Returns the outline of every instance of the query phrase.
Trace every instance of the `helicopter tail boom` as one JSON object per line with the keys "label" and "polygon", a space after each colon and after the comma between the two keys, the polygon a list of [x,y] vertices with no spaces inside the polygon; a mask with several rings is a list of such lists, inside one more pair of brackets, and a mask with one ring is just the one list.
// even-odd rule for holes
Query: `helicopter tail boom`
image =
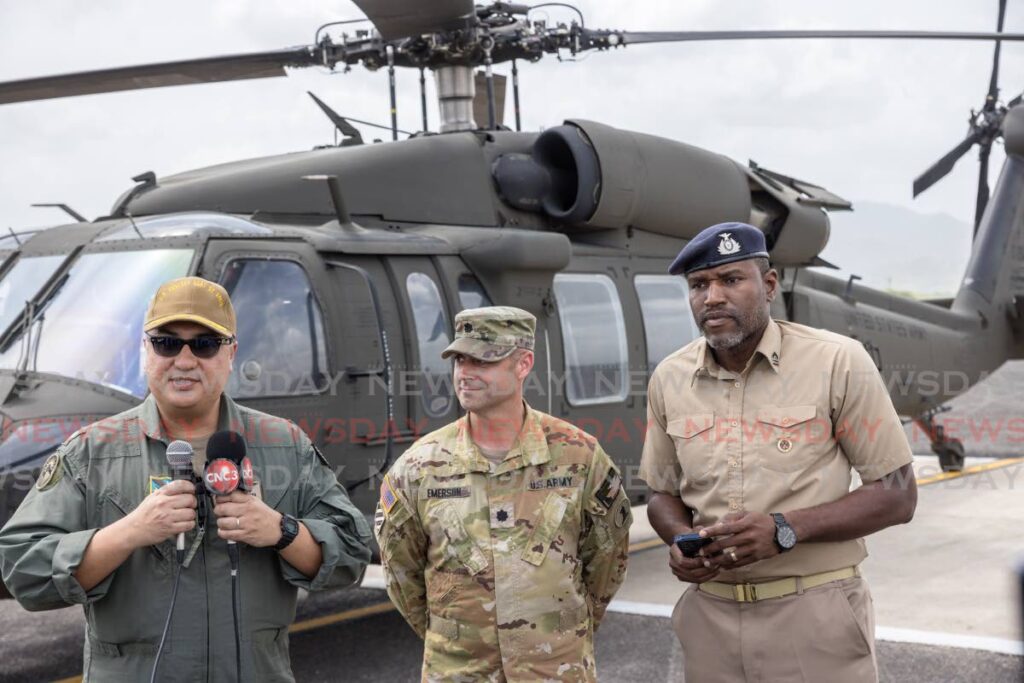
{"label": "helicopter tail boom", "polygon": [[1012,358],[1024,357],[1024,107],[1015,107],[1008,112],[1003,124],[1007,156],[996,187],[980,220],[978,232],[962,285],[953,303],[954,310],[976,311],[995,336],[995,344],[1006,343],[1006,356]]}

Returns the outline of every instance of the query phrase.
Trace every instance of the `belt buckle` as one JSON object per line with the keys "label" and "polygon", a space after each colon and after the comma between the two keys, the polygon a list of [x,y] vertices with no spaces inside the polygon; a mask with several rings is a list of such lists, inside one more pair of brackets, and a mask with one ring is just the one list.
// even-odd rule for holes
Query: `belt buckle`
{"label": "belt buckle", "polygon": [[758,600],[757,595],[757,589],[755,584],[742,583],[744,584],[735,584],[733,587],[734,596],[737,602],[755,602]]}

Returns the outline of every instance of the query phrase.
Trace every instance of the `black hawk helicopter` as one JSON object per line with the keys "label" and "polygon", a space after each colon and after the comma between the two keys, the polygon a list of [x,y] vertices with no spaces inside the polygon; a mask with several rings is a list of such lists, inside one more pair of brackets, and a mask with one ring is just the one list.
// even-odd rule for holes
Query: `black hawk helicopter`
{"label": "black hawk helicopter", "polygon": [[[772,315],[861,339],[887,378],[897,410],[923,425],[944,468],[962,468],[963,446],[946,436],[935,418],[944,402],[1007,360],[1024,356],[1024,107],[998,98],[999,44],[1024,35],[1002,33],[1005,0],[1000,5],[997,32],[805,31],[633,32],[538,20],[527,5],[501,2],[477,7],[470,1],[356,0],[374,27],[333,39],[325,29],[306,47],[0,83],[0,104],[154,87],[284,76],[286,68],[363,66],[388,71],[393,142],[366,145],[349,120],[317,101],[343,138],[336,146],[215,166],[166,177],[143,173],[104,217],[89,221],[72,212],[75,223],[0,238],[0,413],[0,523],[13,513],[46,455],[77,428],[138,403],[147,392],[140,366],[141,323],[148,297],[162,281],[188,273],[223,282],[238,309],[240,346],[229,392],[241,402],[296,421],[320,447],[361,509],[371,513],[380,477],[408,442],[458,416],[447,365],[439,360],[458,309],[493,303],[520,306],[538,315],[537,367],[526,387],[532,405],[602,433],[602,440],[631,479],[643,445],[645,380],[657,362],[698,334],[688,310],[685,282],[664,272],[684,242],[709,224],[731,220],[750,222],[764,231],[784,289]],[[829,212],[851,209],[850,203],[818,185],[676,141],[575,118],[541,132],[520,132],[518,66],[551,55],[576,55],[649,43],[713,40],[805,38],[963,39],[996,41],[993,70],[984,105],[972,115],[969,136],[914,182],[915,194],[935,183],[975,144],[982,150],[974,244],[962,286],[951,300],[917,302],[814,271],[829,237]],[[400,68],[419,70],[424,130],[398,141],[394,78]],[[990,198],[987,178],[989,149],[1001,137],[1008,157]],[[441,133],[427,133],[426,71],[436,79]],[[501,120],[509,83],[491,68],[510,61],[514,131]],[[940,381],[953,368],[968,378],[953,387]],[[632,499],[642,502],[645,488],[633,478]]]}

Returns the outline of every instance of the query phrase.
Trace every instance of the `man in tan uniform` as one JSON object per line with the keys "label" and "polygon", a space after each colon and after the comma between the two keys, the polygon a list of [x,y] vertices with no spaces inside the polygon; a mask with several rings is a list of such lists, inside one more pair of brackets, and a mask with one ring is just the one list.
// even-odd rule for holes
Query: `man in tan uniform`
{"label": "man in tan uniform", "polygon": [[[653,526],[670,547],[670,568],[680,580],[695,584],[678,602],[672,620],[684,650],[686,681],[876,681],[872,599],[857,567],[867,554],[863,536],[911,520],[917,500],[909,444],[876,367],[859,342],[839,335],[769,318],[769,307],[778,291],[777,273],[769,267],[763,233],[749,225],[733,223],[711,226],[684,247],[669,272],[687,275],[692,312],[704,335],[668,357],[656,369],[649,384],[649,426],[639,474],[653,490],[647,513]],[[696,558],[686,558],[672,541],[678,535],[696,531],[712,541]],[[851,492],[851,467],[858,472],[864,484]]]}
{"label": "man in tan uniform", "polygon": [[535,318],[528,312],[508,306],[463,310],[455,319],[456,338],[442,355],[455,358],[455,389],[466,416],[418,440],[395,464],[383,481],[375,526],[389,595],[412,628],[425,640],[423,681],[596,681],[593,634],[625,575],[631,510],[616,467],[594,438],[565,422],[531,409],[523,400],[523,383],[532,368]]}

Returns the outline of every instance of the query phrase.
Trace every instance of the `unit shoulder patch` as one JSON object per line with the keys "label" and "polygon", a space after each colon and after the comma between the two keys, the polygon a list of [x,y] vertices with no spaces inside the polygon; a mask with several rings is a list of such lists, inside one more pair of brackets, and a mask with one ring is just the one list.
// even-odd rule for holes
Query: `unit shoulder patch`
{"label": "unit shoulder patch", "polygon": [[62,454],[59,450],[49,456],[42,466],[36,485],[38,490],[43,491],[50,489],[58,483],[63,474],[63,458]]}
{"label": "unit shoulder patch", "polygon": [[605,479],[595,493],[595,498],[606,510],[610,508],[617,497],[621,484],[621,476],[615,471],[610,469]]}
{"label": "unit shoulder patch", "polygon": [[172,477],[167,475],[157,476],[151,475],[149,478],[149,484],[146,493],[151,494],[155,492],[172,481]]}

